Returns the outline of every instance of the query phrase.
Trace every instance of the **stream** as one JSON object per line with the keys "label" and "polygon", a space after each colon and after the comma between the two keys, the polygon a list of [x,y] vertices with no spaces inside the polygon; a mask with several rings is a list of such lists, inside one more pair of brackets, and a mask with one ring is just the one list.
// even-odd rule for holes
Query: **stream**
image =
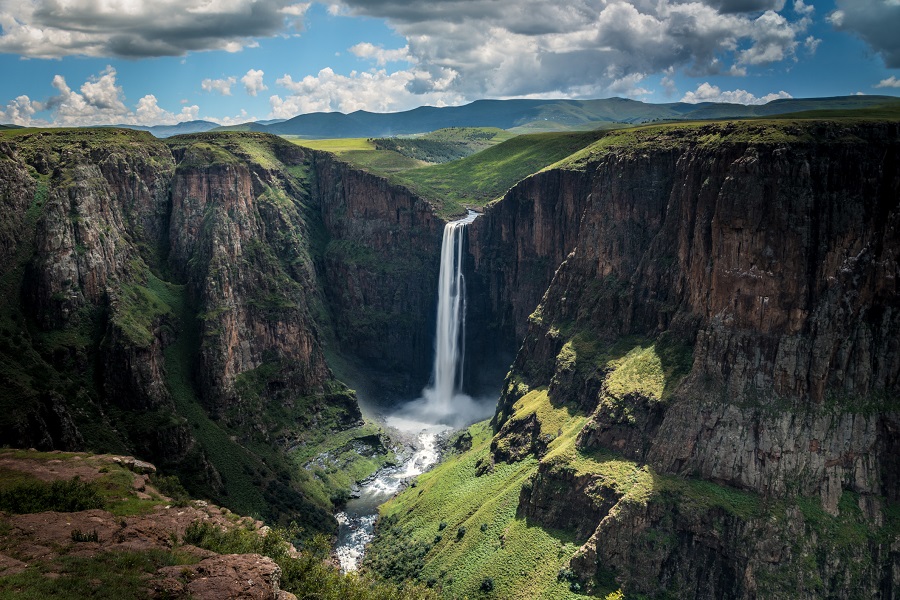
{"label": "stream", "polygon": [[439,436],[451,429],[448,425],[426,423],[410,418],[399,416],[391,416],[386,419],[386,425],[400,433],[400,437],[407,445],[400,465],[382,469],[360,486],[358,496],[349,500],[344,510],[335,514],[339,527],[338,538],[335,550],[342,572],[356,571],[363,559],[366,546],[374,537],[374,526],[378,516],[378,507],[399,492],[410,481],[434,466],[440,457],[437,445]]}

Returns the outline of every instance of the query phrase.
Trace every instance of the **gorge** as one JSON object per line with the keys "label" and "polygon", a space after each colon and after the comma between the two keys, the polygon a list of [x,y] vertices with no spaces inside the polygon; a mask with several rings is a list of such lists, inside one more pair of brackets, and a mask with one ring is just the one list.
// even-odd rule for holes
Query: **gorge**
{"label": "gorge", "polygon": [[[448,597],[553,598],[622,593],[650,597],[742,598],[895,597],[900,586],[900,407],[900,294],[900,132],[896,121],[798,119],[657,125],[611,132],[517,184],[464,228],[447,226],[432,204],[396,181],[269,135],[250,133],[201,134],[158,140],[144,133],[118,130],[13,131],[0,138],[0,194],[5,214],[0,231],[2,441],[12,447],[132,453],[180,476],[191,493],[276,524],[296,520],[308,531],[337,532],[332,511],[345,505],[352,486],[394,459],[384,429],[364,420],[351,386],[382,414],[421,393],[428,424],[458,413],[461,389],[477,399],[483,389],[473,368],[459,374],[454,356],[487,371],[509,370],[483,421],[451,440],[447,459],[385,506],[366,568],[399,580],[412,576]],[[468,326],[457,334],[452,319],[431,326],[466,276]],[[443,272],[442,237],[458,273]]]}

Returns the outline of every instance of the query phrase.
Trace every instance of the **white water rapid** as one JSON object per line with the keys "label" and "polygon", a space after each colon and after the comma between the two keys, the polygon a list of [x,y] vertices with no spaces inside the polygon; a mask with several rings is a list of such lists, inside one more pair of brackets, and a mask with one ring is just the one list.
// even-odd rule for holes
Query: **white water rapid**
{"label": "white water rapid", "polygon": [[463,272],[465,229],[479,215],[471,210],[466,217],[447,224],[443,234],[438,290],[438,305],[434,363],[431,384],[423,390],[422,397],[407,403],[386,418],[386,424],[400,433],[408,447],[400,456],[401,466],[383,469],[362,485],[343,511],[336,514],[339,525],[338,541],[335,551],[343,571],[355,571],[361,562],[367,545],[372,538],[379,506],[401,490],[407,482],[431,468],[439,458],[437,443],[440,434],[485,418],[493,412],[495,398],[479,402],[461,393],[465,329],[465,283]]}

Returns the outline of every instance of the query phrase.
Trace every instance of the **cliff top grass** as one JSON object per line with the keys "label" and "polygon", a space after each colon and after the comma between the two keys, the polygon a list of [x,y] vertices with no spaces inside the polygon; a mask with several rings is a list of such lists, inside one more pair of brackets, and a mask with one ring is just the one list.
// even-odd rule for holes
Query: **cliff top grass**
{"label": "cliff top grass", "polygon": [[[171,157],[162,140],[156,138],[148,132],[117,128],[17,128],[0,131],[0,142],[7,142],[14,146],[17,153],[29,163],[40,162],[47,166],[42,173],[38,173],[33,167],[29,167],[32,176],[38,179],[48,179],[57,165],[67,162],[70,157],[106,155],[117,153],[142,154],[148,162],[157,164],[162,167],[171,162]],[[71,175],[64,173],[63,178]]]}
{"label": "cliff top grass", "polygon": [[617,152],[634,153],[653,150],[671,150],[695,145],[712,147],[723,144],[775,144],[864,142],[848,127],[872,125],[883,121],[895,122],[900,120],[900,103],[865,110],[821,111],[755,119],[712,121],[691,121],[644,125],[609,132],[592,144],[546,167],[578,170],[610,153]]}
{"label": "cliff top grass", "polygon": [[132,142],[159,142],[160,140],[148,132],[121,128],[82,128],[73,127],[69,128],[17,128],[0,130],[0,140],[47,139],[57,144],[64,142],[70,142],[100,144],[125,141]]}
{"label": "cliff top grass", "polygon": [[442,216],[463,214],[466,207],[479,208],[502,196],[517,182],[583,148],[604,135],[600,130],[574,133],[543,133],[517,136],[473,155],[456,161],[409,170],[395,175],[394,180],[435,205]]}
{"label": "cliff top grass", "polygon": [[439,164],[431,164],[406,156],[393,149],[379,148],[378,140],[359,138],[324,140],[308,140],[292,139],[293,143],[312,149],[330,152],[354,166],[388,178],[392,183],[403,186],[434,205],[441,216],[447,218],[465,213],[466,208],[479,208],[500,197],[520,180],[568,156],[603,136],[602,131],[542,133],[512,136],[507,132],[499,133],[489,128],[456,128],[437,131],[418,139],[433,139],[452,142],[461,139],[477,140],[487,137],[494,144],[472,155]]}
{"label": "cliff top grass", "polygon": [[249,160],[267,169],[280,167],[282,162],[276,155],[280,145],[284,151],[293,149],[290,143],[279,137],[271,134],[256,132],[221,131],[179,135],[168,138],[163,142],[173,150],[186,152],[182,164],[194,167],[221,164],[236,164]]}
{"label": "cliff top grass", "polygon": [[289,140],[300,146],[315,150],[330,152],[341,160],[349,163],[355,167],[381,175],[386,175],[422,166],[427,163],[403,155],[393,150],[378,149],[371,138],[348,138],[313,140],[295,139]]}

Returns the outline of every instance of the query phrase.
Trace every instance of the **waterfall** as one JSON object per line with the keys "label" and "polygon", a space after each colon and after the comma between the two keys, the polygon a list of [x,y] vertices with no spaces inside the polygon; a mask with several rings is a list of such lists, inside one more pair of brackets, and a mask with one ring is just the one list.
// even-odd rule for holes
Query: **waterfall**
{"label": "waterfall", "polygon": [[463,273],[463,255],[466,226],[477,217],[478,213],[471,211],[465,218],[449,223],[444,227],[438,288],[438,302],[435,351],[431,385],[422,392],[430,411],[441,417],[453,414],[454,398],[458,396],[462,385],[464,354],[465,320],[465,281]]}

